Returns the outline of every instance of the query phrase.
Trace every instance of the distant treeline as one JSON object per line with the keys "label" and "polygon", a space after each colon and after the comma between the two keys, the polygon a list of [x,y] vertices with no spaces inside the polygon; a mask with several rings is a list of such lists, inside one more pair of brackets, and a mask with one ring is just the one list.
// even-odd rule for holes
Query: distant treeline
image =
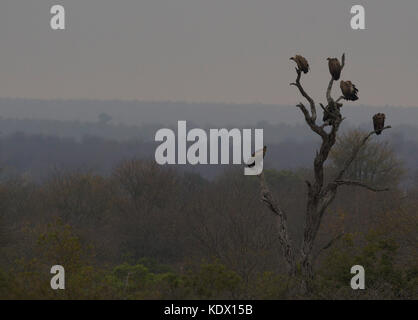
{"label": "distant treeline", "polygon": [[[155,148],[159,145],[153,139],[158,126],[147,126],[141,127],[95,123],[68,122],[44,120],[10,120],[0,119],[0,126],[2,133],[0,137],[0,167],[5,175],[10,175],[30,172],[31,176],[39,180],[54,168],[85,168],[94,169],[96,173],[106,174],[123,159],[129,158],[154,159]],[[268,155],[265,160],[265,167],[279,169],[306,168],[311,167],[312,158],[318,143],[306,130],[304,126],[272,125],[265,123],[260,125],[264,130],[264,141],[268,146]],[[392,133],[376,138],[380,141],[387,139],[393,146],[400,159],[404,162],[405,166],[413,172],[418,169],[418,141],[406,133],[410,128],[406,127],[394,128]],[[226,166],[201,166],[183,166],[179,168],[197,172],[207,178],[211,178],[218,175],[224,170]],[[411,128],[417,132],[418,128]]]}
{"label": "distant treeline", "polygon": [[[0,166],[3,176],[10,177],[24,173],[37,181],[46,176],[55,169],[77,169],[90,170],[97,173],[107,175],[121,160],[132,158],[154,160],[155,156],[155,150],[159,142],[144,141],[137,139],[132,139],[121,141],[112,140],[90,135],[86,135],[79,139],[39,134],[27,134],[19,132],[7,135],[0,138]],[[274,145],[269,145],[269,156],[265,161],[264,167],[285,168],[296,168],[310,166],[310,161],[316,144],[311,141],[300,141],[288,140]],[[206,178],[212,178],[220,174],[226,169],[227,165],[183,165],[175,167],[177,169],[191,171],[202,175]],[[236,167],[240,165],[230,165]]]}
{"label": "distant treeline", "polygon": [[[137,125],[161,123],[167,125],[172,125],[178,120],[185,120],[196,123],[200,126],[253,126],[258,123],[265,121],[271,124],[285,123],[291,125],[303,123],[303,118],[295,105],[268,105],[259,103],[245,104],[197,103],[162,101],[123,101],[117,100],[111,101],[89,100],[33,100],[0,98],[0,116],[7,118],[14,118],[47,119],[51,120],[95,122],[100,114],[105,113],[111,117],[113,124],[121,123],[131,125]],[[351,124],[356,126],[363,123],[368,123],[372,115],[378,112],[384,112],[387,116],[388,121],[394,126],[407,125],[415,126],[418,115],[418,107],[387,106],[375,107],[349,104],[343,107],[342,113]]]}

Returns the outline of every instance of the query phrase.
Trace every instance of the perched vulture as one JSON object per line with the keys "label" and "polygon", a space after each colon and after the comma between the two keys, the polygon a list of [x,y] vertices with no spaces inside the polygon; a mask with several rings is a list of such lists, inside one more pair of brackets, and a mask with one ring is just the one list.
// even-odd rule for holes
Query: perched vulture
{"label": "perched vulture", "polygon": [[328,62],[329,70],[334,80],[339,80],[342,68],[340,63],[338,59],[336,58],[327,58]]}
{"label": "perched vulture", "polygon": [[296,62],[298,69],[302,71],[306,74],[309,70],[309,65],[308,61],[302,56],[300,55],[296,55],[293,57],[289,59],[292,60]]}
{"label": "perched vulture", "polygon": [[329,105],[324,108],[323,120],[325,123],[332,124],[334,120],[335,120],[339,117],[341,117],[339,110],[341,108],[342,104],[336,103]]}
{"label": "perched vulture", "polygon": [[344,97],[344,99],[354,101],[358,100],[358,95],[357,97],[358,90],[355,86],[351,81],[345,81],[341,80],[340,85],[341,90]]}
{"label": "perched vulture", "polygon": [[261,156],[261,152],[263,154],[263,158],[265,157],[267,148],[268,147],[264,146],[263,149],[261,149],[253,153],[251,157],[254,158],[254,161],[251,163],[246,164],[247,167],[251,168],[255,166],[255,158],[258,158],[256,157]]}
{"label": "perched vulture", "polygon": [[330,123],[332,120],[332,110],[329,109],[331,108],[328,108],[324,110],[323,118],[323,122],[328,123]]}
{"label": "perched vulture", "polygon": [[373,116],[373,121],[374,129],[377,135],[380,135],[384,127],[385,119],[385,114],[383,113],[378,113]]}

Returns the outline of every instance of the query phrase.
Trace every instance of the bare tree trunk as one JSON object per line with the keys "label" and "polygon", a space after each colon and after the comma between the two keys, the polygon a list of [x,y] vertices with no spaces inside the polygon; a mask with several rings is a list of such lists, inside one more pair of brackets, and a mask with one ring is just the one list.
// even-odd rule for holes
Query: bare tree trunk
{"label": "bare tree trunk", "polygon": [[[354,146],[351,154],[341,170],[331,182],[324,186],[324,164],[328,158],[329,154],[336,142],[337,134],[343,119],[340,112],[342,96],[335,101],[331,96],[331,91],[335,80],[331,79],[326,90],[327,106],[320,104],[325,113],[330,117],[330,121],[319,126],[316,122],[317,115],[315,102],[306,92],[303,88],[300,82],[302,71],[298,68],[296,68],[297,77],[295,82],[290,84],[299,88],[300,94],[310,103],[310,112],[301,102],[297,106],[304,115],[307,124],[311,130],[320,136],[322,140],[319,150],[316,154],[313,165],[314,177],[314,182],[306,181],[308,193],[303,241],[298,258],[296,257],[294,248],[288,231],[287,218],[286,214],[272,195],[265,180],[263,172],[259,177],[261,188],[261,201],[276,215],[278,235],[283,251],[283,255],[287,263],[290,275],[294,276],[297,272],[297,266],[300,265],[302,278],[301,289],[301,293],[305,294],[310,291],[310,284],[314,277],[313,263],[313,259],[312,255],[316,237],[325,211],[335,198],[338,186],[343,185],[350,185],[363,187],[375,192],[389,190],[386,188],[381,189],[369,186],[359,181],[354,181],[342,180],[345,173],[369,138],[377,132],[372,131],[363,138],[359,145]],[[341,71],[345,65],[345,55],[343,54],[342,58]],[[325,131],[326,125],[331,127],[329,132]],[[382,129],[384,130],[390,128],[390,125]]]}

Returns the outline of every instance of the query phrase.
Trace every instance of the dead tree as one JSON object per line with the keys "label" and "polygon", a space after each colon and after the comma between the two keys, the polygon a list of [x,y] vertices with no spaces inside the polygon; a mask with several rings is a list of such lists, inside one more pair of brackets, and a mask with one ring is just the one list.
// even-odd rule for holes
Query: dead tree
{"label": "dead tree", "polygon": [[[326,91],[327,106],[320,105],[329,120],[321,125],[317,124],[317,108],[315,102],[304,89],[301,83],[302,70],[298,66],[296,70],[297,76],[296,81],[290,85],[297,87],[300,93],[309,103],[309,109],[301,102],[297,106],[303,114],[306,122],[310,129],[321,138],[321,144],[315,155],[313,166],[314,181],[306,181],[307,189],[307,200],[303,242],[299,251],[294,246],[288,231],[287,217],[280,204],[273,196],[266,182],[263,173],[259,176],[261,188],[261,200],[276,217],[279,240],[283,250],[283,255],[288,266],[290,275],[296,275],[299,265],[305,287],[314,276],[312,264],[314,243],[324,214],[336,196],[338,188],[343,185],[348,185],[362,187],[375,192],[384,191],[389,189],[369,186],[360,181],[344,180],[344,174],[355,159],[361,149],[376,131],[372,131],[365,136],[358,145],[353,146],[351,154],[342,168],[330,182],[324,183],[324,165],[332,148],[336,142],[337,134],[343,119],[340,110],[343,104],[339,102],[345,97],[341,96],[336,100],[332,98],[331,93],[334,82],[332,76]],[[342,58],[341,71],[345,65],[345,56],[343,53]],[[387,125],[383,130],[391,127]],[[335,242],[331,239],[330,243]]]}

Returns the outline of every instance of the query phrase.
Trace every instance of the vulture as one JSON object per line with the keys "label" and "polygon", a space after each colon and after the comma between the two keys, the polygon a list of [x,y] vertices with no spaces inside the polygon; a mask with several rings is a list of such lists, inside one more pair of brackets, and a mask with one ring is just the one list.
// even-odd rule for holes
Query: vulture
{"label": "vulture", "polygon": [[309,64],[308,62],[303,56],[299,55],[295,55],[295,56],[290,58],[290,60],[292,60],[296,62],[298,69],[302,71],[306,74],[309,70]]}
{"label": "vulture", "polygon": [[357,97],[358,90],[354,84],[353,85],[351,81],[345,81],[341,80],[340,85],[340,86],[344,99],[354,101],[358,100],[358,95]]}
{"label": "vulture", "polygon": [[373,121],[374,129],[377,135],[380,135],[384,127],[385,119],[385,114],[383,113],[378,113],[373,116]]}
{"label": "vulture", "polygon": [[328,62],[329,69],[330,73],[332,76],[333,80],[339,80],[342,68],[340,63],[338,59],[336,58],[327,58]]}
{"label": "vulture", "polygon": [[340,103],[334,102],[334,103],[325,107],[322,106],[324,112],[323,116],[323,120],[325,124],[326,123],[330,125],[338,118],[341,118],[340,109],[342,106],[342,104]]}
{"label": "vulture", "polygon": [[256,159],[259,155],[260,157],[262,152],[263,158],[264,158],[266,154],[267,147],[265,146],[264,145],[263,149],[261,149],[253,153],[251,157],[253,157],[250,159],[253,159],[254,157],[254,161],[245,165],[249,168],[251,168],[255,166],[255,157]]}

